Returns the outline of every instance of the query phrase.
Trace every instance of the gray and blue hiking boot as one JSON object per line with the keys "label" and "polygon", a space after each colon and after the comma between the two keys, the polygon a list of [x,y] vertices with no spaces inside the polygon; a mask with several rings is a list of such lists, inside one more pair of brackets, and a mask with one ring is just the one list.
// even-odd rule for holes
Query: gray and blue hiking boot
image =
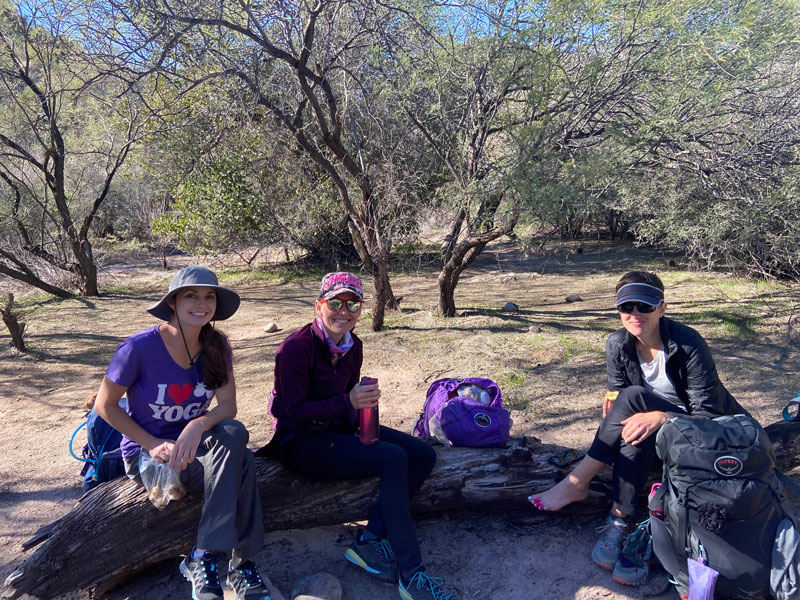
{"label": "gray and blue hiking boot", "polygon": [[637,529],[626,538],[613,572],[613,579],[619,583],[627,585],[642,585],[646,582],[649,571],[649,560],[653,554],[652,541],[647,520],[638,525]]}
{"label": "gray and blue hiking boot", "polygon": [[229,569],[227,577],[227,585],[235,592],[237,600],[270,600],[270,594],[264,583],[256,566],[253,562],[248,560],[235,569]]}
{"label": "gray and blue hiking boot", "polygon": [[398,579],[394,553],[388,540],[384,539],[361,541],[358,534],[356,540],[345,553],[345,558],[350,562],[385,581],[392,583],[396,583]]}
{"label": "gray and blue hiking boot", "polygon": [[194,548],[181,563],[179,567],[180,571],[192,586],[192,600],[222,600],[224,596],[219,580],[218,567],[218,556],[211,552],[204,552],[201,557],[193,557]]}
{"label": "gray and blue hiking boot", "polygon": [[402,600],[459,600],[458,596],[446,592],[443,587],[443,582],[442,578],[435,578],[430,576],[426,571],[422,570],[414,574],[408,583],[404,583],[401,576],[398,586],[399,594]]}
{"label": "gray and blue hiking boot", "polygon": [[624,519],[608,515],[605,525],[597,528],[597,532],[602,534],[594,546],[591,556],[592,560],[604,569],[613,571],[617,563],[618,558],[630,529],[630,524]]}

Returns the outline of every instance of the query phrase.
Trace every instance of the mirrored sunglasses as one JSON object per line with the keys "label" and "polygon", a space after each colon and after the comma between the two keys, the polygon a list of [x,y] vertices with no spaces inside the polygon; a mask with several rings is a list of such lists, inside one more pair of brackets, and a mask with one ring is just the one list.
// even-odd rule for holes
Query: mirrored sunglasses
{"label": "mirrored sunglasses", "polygon": [[363,302],[359,300],[347,300],[346,302],[336,298],[330,299],[322,299],[319,301],[326,303],[331,311],[339,311],[343,305],[346,305],[349,312],[353,312],[354,313],[359,311]]}
{"label": "mirrored sunglasses", "polygon": [[651,313],[655,311],[657,307],[646,303],[640,302],[627,302],[617,306],[617,310],[621,313],[628,314],[632,314],[635,308],[639,313],[644,314]]}

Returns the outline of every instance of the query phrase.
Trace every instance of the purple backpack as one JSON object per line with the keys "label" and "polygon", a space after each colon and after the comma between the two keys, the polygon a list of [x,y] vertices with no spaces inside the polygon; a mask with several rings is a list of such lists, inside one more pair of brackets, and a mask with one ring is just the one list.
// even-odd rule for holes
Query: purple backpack
{"label": "purple backpack", "polygon": [[[447,445],[456,446],[485,447],[504,447],[508,440],[512,423],[509,412],[502,407],[502,399],[500,390],[496,383],[488,379],[469,377],[460,379],[447,378],[434,381],[428,389],[422,413],[418,418],[413,431],[416,436],[434,436]],[[463,394],[459,396],[459,387]],[[476,389],[482,391],[474,394]]]}

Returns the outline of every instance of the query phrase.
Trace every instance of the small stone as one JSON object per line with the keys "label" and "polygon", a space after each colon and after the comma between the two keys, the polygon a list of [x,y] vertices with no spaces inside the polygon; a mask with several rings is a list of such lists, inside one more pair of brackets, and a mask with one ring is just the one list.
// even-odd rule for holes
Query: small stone
{"label": "small stone", "polygon": [[533,333],[539,333],[543,331],[541,327],[536,325],[532,325],[528,327],[528,332]]}
{"label": "small stone", "polygon": [[272,322],[269,322],[264,328],[264,332],[267,333],[271,333],[276,332],[278,331],[278,327],[276,323]]}
{"label": "small stone", "polygon": [[579,295],[575,294],[571,294],[564,299],[567,303],[584,301],[583,300]]}
{"label": "small stone", "polygon": [[292,590],[291,595],[292,600],[341,600],[343,593],[341,584],[335,576],[325,572],[319,572],[314,574],[304,577],[297,581]]}
{"label": "small stone", "polygon": [[519,309],[518,305],[512,302],[508,302],[504,305],[503,310],[505,312],[515,312],[519,311]]}

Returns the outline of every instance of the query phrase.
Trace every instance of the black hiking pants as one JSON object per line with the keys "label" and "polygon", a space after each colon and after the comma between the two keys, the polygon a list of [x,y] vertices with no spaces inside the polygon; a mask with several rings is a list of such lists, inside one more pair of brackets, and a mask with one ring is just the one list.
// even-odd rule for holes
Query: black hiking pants
{"label": "black hiking pants", "polygon": [[280,460],[293,472],[316,480],[353,480],[371,477],[380,477],[378,500],[371,513],[366,530],[377,536],[388,539],[395,554],[399,570],[407,577],[413,574],[422,564],[421,554],[410,510],[410,499],[417,492],[435,464],[436,454],[432,447],[423,440],[381,425],[379,443],[369,446],[363,445],[357,435],[334,432],[316,432],[299,434],[279,448]]}
{"label": "black hiking pants", "polygon": [[636,413],[655,411],[674,413],[687,414],[685,408],[671,402],[640,386],[631,386],[622,389],[598,428],[593,442],[587,453],[591,458],[613,466],[612,477],[612,497],[613,507],[626,515],[635,515],[638,507],[638,499],[655,459],[656,431],[645,440],[636,445],[627,444],[621,437],[623,426],[621,422]]}

